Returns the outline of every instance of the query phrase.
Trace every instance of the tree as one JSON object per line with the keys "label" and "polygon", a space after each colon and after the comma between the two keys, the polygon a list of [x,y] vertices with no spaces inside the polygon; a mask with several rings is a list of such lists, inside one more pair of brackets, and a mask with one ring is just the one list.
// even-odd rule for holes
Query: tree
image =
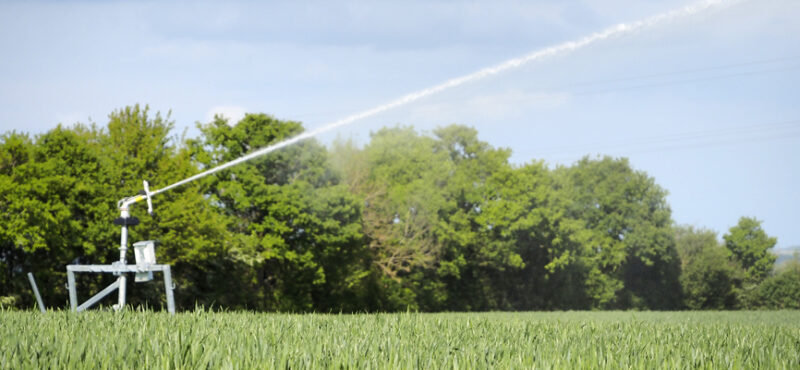
{"label": "tree", "polygon": [[757,290],[751,306],[769,309],[800,309],[800,262],[792,261],[786,264],[774,275],[766,278],[759,286]]}
{"label": "tree", "polygon": [[494,285],[501,281],[501,273],[507,265],[522,266],[507,244],[494,251],[488,241],[485,226],[479,219],[486,200],[489,178],[495,173],[511,169],[507,162],[510,151],[503,149],[496,149],[477,139],[477,131],[464,126],[452,125],[436,129],[431,136],[418,134],[410,127],[400,127],[383,129],[373,134],[371,142],[360,151],[352,142],[337,142],[334,156],[336,165],[342,171],[351,191],[360,195],[364,202],[364,227],[371,247],[373,265],[380,276],[387,307],[438,310],[494,309],[501,306],[498,299],[504,294]]}
{"label": "tree", "polygon": [[555,189],[551,173],[543,163],[535,162],[517,169],[508,164],[510,150],[493,148],[477,138],[477,131],[464,126],[452,125],[434,130],[433,136],[419,135],[410,128],[383,129],[372,135],[372,141],[361,151],[351,143],[339,143],[334,155],[352,191],[361,195],[365,201],[364,220],[366,233],[370,240],[376,268],[383,275],[384,293],[397,304],[428,310],[480,310],[505,309],[585,308],[592,303],[584,277],[591,275],[582,238],[587,237],[582,221],[567,218],[564,211],[567,197]]}
{"label": "tree", "polygon": [[[365,253],[360,222],[361,208],[357,200],[345,192],[345,188],[338,185],[338,177],[329,169],[326,150],[312,139],[277,151],[221,172],[204,183],[205,192],[218,211],[228,217],[231,232],[236,235],[233,255],[246,273],[247,307],[295,311],[326,310],[353,311],[363,307],[363,289],[359,288],[364,282]],[[303,131],[299,122],[277,120],[265,114],[248,114],[233,127],[220,117],[208,124],[200,126],[204,139],[193,143],[193,155],[208,168],[237,158],[255,149],[271,145]]]}
{"label": "tree", "polygon": [[680,285],[678,280],[680,264],[671,230],[671,211],[666,201],[667,192],[655,183],[645,172],[633,170],[627,160],[607,157],[595,160],[585,157],[570,168],[558,168],[561,180],[558,186],[573,200],[568,210],[569,217],[583,220],[587,228],[593,230],[593,237],[589,238],[598,270],[592,279],[596,297],[601,300],[603,307],[667,309],[676,308],[680,301]]}
{"label": "tree", "polygon": [[[480,141],[476,129],[452,124],[424,134],[407,127],[384,128],[374,133],[363,149],[351,142],[337,141],[332,152],[313,140],[303,141],[158,195],[154,200],[155,216],[145,215],[145,206],[135,205],[131,211],[142,223],[130,231],[130,240],[157,239],[162,242],[156,253],[159,262],[173,265],[179,307],[198,304],[262,310],[350,312],[364,310],[507,310],[612,308],[713,309],[740,307],[795,307],[797,273],[793,269],[769,276],[775,258],[768,253],[777,240],[766,235],[756,219],[744,218],[725,235],[724,249],[711,231],[689,227],[673,227],[665,190],[644,172],[633,169],[626,159],[585,158],[570,166],[551,169],[544,162],[510,165],[510,151]],[[33,304],[23,273],[34,270],[48,304],[65,301],[64,266],[69,263],[110,263],[118,259],[119,228],[111,223],[118,215],[117,200],[137,193],[146,179],[154,190],[303,132],[300,122],[278,120],[265,114],[248,114],[234,126],[220,117],[200,126],[201,137],[187,140],[173,135],[173,121],[138,105],[111,112],[107,125],[60,127],[35,137],[9,132],[0,139],[0,304]],[[164,293],[155,283],[129,290],[131,303],[157,305]],[[81,292],[99,289],[115,277],[83,274],[80,278]]]}
{"label": "tree", "polygon": [[[372,134],[370,143],[360,150],[347,143],[337,143],[333,157],[340,157],[336,163],[350,192],[357,194],[363,205],[363,226],[369,249],[371,265],[376,276],[376,291],[382,298],[382,307],[389,310],[404,309],[433,309],[442,303],[439,281],[429,279],[441,253],[442,246],[437,237],[437,228],[441,221],[440,210],[446,206],[444,186],[452,170],[452,165],[444,152],[435,150],[435,142],[433,138],[418,134],[410,127],[383,128]],[[419,294],[428,297],[420,299]]]}
{"label": "tree", "polygon": [[768,251],[777,244],[777,238],[768,236],[761,226],[761,221],[750,217],[741,217],[736,226],[731,227],[728,233],[723,236],[725,244],[733,259],[741,265],[745,272],[745,277],[748,283],[757,284],[765,279],[773,268],[776,256]]}
{"label": "tree", "polygon": [[102,188],[97,180],[100,168],[98,155],[90,142],[91,133],[83,126],[78,125],[73,129],[66,129],[60,126],[31,140],[25,135],[12,133],[3,136],[0,146],[0,248],[0,263],[5,264],[4,283],[0,289],[0,296],[9,294],[23,297],[26,304],[32,302],[24,275],[30,271],[35,273],[39,282],[45,302],[50,305],[63,301],[65,294],[63,283],[65,276],[64,265],[80,257],[95,254],[98,247],[86,237],[93,231],[92,222],[106,209],[98,195],[102,193]]}
{"label": "tree", "polygon": [[566,200],[554,185],[554,178],[543,162],[533,162],[493,177],[488,188],[492,193],[481,214],[480,221],[489,237],[487,242],[488,250],[502,252],[498,254],[505,259],[504,264],[497,264],[501,273],[492,286],[505,301],[498,308],[522,310],[541,309],[583,309],[597,305],[597,297],[593,297],[590,285],[592,262],[583,222],[566,216]]}
{"label": "tree", "polygon": [[439,221],[435,228],[437,239],[442,248],[435,269],[425,280],[438,282],[427,284],[429,290],[422,295],[429,309],[462,310],[484,310],[512,307],[506,298],[505,282],[502,276],[507,269],[520,268],[524,265],[512,244],[491,243],[491,233],[486,230],[491,221],[486,220],[488,203],[492,197],[492,179],[499,174],[512,171],[508,159],[511,153],[508,149],[492,148],[489,144],[478,139],[478,134],[475,129],[456,124],[435,129],[434,153],[443,154],[449,164],[450,172],[440,174],[444,203],[437,213]]}
{"label": "tree", "polygon": [[714,247],[720,246],[717,237],[717,233],[711,230],[700,228],[696,228],[690,225],[676,225],[674,228],[674,236],[676,249],[681,261],[681,268],[684,269],[703,253],[706,249]]}
{"label": "tree", "polygon": [[675,226],[675,233],[676,246],[681,259],[681,273],[680,280],[683,291],[685,306],[691,309],[732,309],[738,306],[737,296],[744,274],[742,269],[735,263],[728,258],[725,248],[718,243],[715,232],[703,229],[696,229],[690,226]]}
{"label": "tree", "polygon": [[26,134],[11,132],[0,137],[0,226],[0,269],[0,298],[5,306],[13,306],[21,302],[19,277],[26,262],[26,245],[29,251],[33,249],[30,230],[33,226],[29,220],[30,214],[25,211],[32,200],[28,200],[23,198],[27,192],[20,187],[27,179],[21,178],[20,173],[23,168],[29,165],[33,155],[34,146],[33,142]]}
{"label": "tree", "polygon": [[[119,228],[111,222],[120,215],[116,206],[119,199],[138,193],[142,187],[142,180],[149,180],[155,189],[184,178],[197,171],[186,149],[177,138],[170,136],[173,123],[159,114],[150,117],[148,108],[136,105],[111,112],[107,126],[101,128],[77,124],[69,128],[59,126],[31,141],[24,136],[10,135],[3,141],[0,183],[0,205],[4,208],[0,240],[1,258],[13,273],[8,288],[26,297],[29,290],[22,275],[29,270],[35,272],[46,303],[50,305],[65,301],[65,265],[72,263],[111,263],[119,258]],[[157,252],[159,262],[173,264],[180,305],[187,306],[205,298],[215,300],[219,297],[210,292],[202,296],[190,294],[208,272],[201,267],[224,254],[225,222],[212,210],[195,183],[158,196],[155,200],[156,216],[145,216],[145,207],[134,206],[131,213],[142,221],[140,225],[129,230],[131,242],[143,239],[158,239],[162,242]],[[146,284],[129,290],[130,301],[134,304],[147,302],[156,306],[163,298],[162,288]],[[111,275],[79,274],[80,292],[95,291],[115,278]],[[190,276],[192,271],[200,271],[197,276]]]}

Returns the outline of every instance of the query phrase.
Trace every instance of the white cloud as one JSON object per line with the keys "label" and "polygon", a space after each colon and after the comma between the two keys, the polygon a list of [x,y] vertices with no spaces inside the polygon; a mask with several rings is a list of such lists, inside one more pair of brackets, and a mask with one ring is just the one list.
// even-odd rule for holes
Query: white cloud
{"label": "white cloud", "polygon": [[214,118],[215,115],[220,115],[228,119],[228,124],[233,125],[237,124],[244,117],[247,112],[246,108],[240,106],[230,105],[224,106],[216,106],[212,108],[206,113],[205,118],[205,122],[211,122]]}

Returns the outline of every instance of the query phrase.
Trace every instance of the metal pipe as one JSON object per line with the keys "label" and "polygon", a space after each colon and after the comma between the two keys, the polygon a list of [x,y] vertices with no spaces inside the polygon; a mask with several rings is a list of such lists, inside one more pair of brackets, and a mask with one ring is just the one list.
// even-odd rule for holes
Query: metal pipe
{"label": "metal pipe", "polygon": [[95,295],[79,306],[77,308],[77,312],[81,312],[85,310],[96,303],[119,287],[120,284],[119,279]]}
{"label": "metal pipe", "polygon": [[171,277],[171,273],[170,266],[166,265],[163,270],[165,287],[166,296],[167,304],[167,308],[169,313],[174,315],[175,311],[175,306],[174,302],[173,289],[174,288]]}
{"label": "metal pipe", "polygon": [[46,310],[41,297],[37,286],[35,282],[33,274],[30,272],[28,272],[27,275],[33,290],[39,308],[42,313],[46,313]]}
{"label": "metal pipe", "polygon": [[127,275],[123,274],[118,277],[117,284],[119,284],[119,290],[118,303],[116,306],[116,310],[119,311],[123,309],[125,305],[126,301],[126,276]]}
{"label": "metal pipe", "polygon": [[71,311],[77,312],[77,295],[75,283],[75,273],[69,269],[69,265],[67,271],[68,286],[70,303]]}
{"label": "metal pipe", "polygon": [[[127,239],[127,225],[122,224],[121,229],[120,252],[120,264],[125,265],[126,263]],[[126,205],[121,209],[121,213],[120,218],[129,218],[130,216]]]}
{"label": "metal pipe", "polygon": [[[117,282],[119,286],[118,297],[118,302],[116,306],[116,310],[119,311],[123,309],[126,301],[126,277],[124,273],[119,276]],[[120,256],[119,264],[122,266],[126,266],[127,238],[127,226],[123,224],[121,227]],[[128,218],[130,215],[128,211],[128,204],[123,204],[121,211],[121,218]]]}

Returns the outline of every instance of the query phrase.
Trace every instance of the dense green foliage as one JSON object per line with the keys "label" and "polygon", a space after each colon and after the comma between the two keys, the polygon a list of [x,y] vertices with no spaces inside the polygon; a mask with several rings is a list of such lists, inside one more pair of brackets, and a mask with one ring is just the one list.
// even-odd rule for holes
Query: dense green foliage
{"label": "dense green foliage", "polygon": [[147,312],[127,312],[120,314],[97,312],[75,315],[64,312],[37,313],[0,311],[0,349],[0,369],[53,368],[87,369],[124,367],[137,368],[500,368],[671,368],[797,368],[800,364],[797,339],[800,335],[800,314],[796,311],[748,312],[697,312],[651,313],[627,312],[378,314],[334,315],[322,314],[290,315],[280,314],[187,312],[172,316]]}
{"label": "dense green foliage", "polygon": [[784,266],[774,275],[769,277],[758,286],[749,302],[751,307],[766,308],[800,309],[800,263],[796,262],[790,262]]}
{"label": "dense green foliage", "polygon": [[[110,221],[119,216],[115,201],[140,191],[143,178],[155,184],[167,184],[189,176],[197,171],[188,151],[170,133],[174,124],[160,115],[149,116],[147,110],[136,106],[113,112],[106,127],[77,125],[69,129],[60,126],[32,140],[25,134],[9,133],[0,138],[0,218],[0,265],[3,269],[3,276],[0,280],[0,296],[27,296],[30,289],[23,275],[27,270],[35,273],[47,305],[60,305],[65,301],[65,265],[71,263],[110,263],[118,259],[119,229]],[[198,189],[196,184],[163,195],[155,217],[146,216],[143,207],[132,208],[132,214],[143,222],[132,231],[139,240],[158,239],[170,247],[159,250],[159,261],[172,264],[185,276],[226,255],[224,241],[227,236],[224,220]],[[102,284],[108,284],[112,276],[91,276],[83,274],[78,282],[86,289],[96,290]],[[134,303],[160,296],[153,287],[133,290],[131,298]],[[190,290],[203,282],[191,278],[179,280],[179,288]],[[187,306],[194,303],[190,296],[185,299]]]}
{"label": "dense green foliage", "polygon": [[[476,130],[454,124],[424,135],[409,127],[385,128],[374,133],[364,146],[340,140],[329,149],[310,139],[157,196],[152,218],[137,204],[131,212],[143,222],[131,230],[131,240],[159,239],[158,261],[172,265],[179,308],[205,306],[301,312],[524,310],[575,309],[708,309],[796,307],[800,281],[797,273],[772,274],[773,257],[769,251],[776,243],[753,218],[744,218],[725,235],[721,246],[713,232],[673,226],[665,190],[623,158],[585,158],[570,166],[552,168],[539,160],[516,166],[509,163],[510,151],[479,140]],[[144,179],[156,189],[303,132],[300,122],[278,120],[265,114],[250,114],[234,125],[221,118],[198,126],[199,138],[176,137],[170,119],[136,106],[113,111],[106,126],[89,125],[61,126],[35,137],[13,131],[0,137],[0,305],[30,307],[33,303],[24,273],[34,271],[48,306],[62,306],[65,299],[65,264],[110,263],[118,259],[119,229],[110,222],[119,215],[115,201],[138,192]],[[163,305],[159,285],[145,284],[128,288],[131,304]],[[97,291],[114,277],[80,274],[80,292]]]}
{"label": "dense green foliage", "polygon": [[769,252],[769,249],[773,248],[777,242],[777,238],[769,237],[761,227],[760,222],[754,218],[742,217],[739,221],[736,226],[732,227],[725,236],[724,234],[725,246],[730,252],[734,259],[739,262],[744,270],[746,279],[750,282],[757,284],[764,280],[772,270],[777,257]]}
{"label": "dense green foliage", "polygon": [[743,279],[743,271],[736,263],[728,258],[725,248],[718,243],[715,232],[708,230],[698,230],[691,227],[676,227],[675,233],[675,239],[682,262],[682,273],[680,279],[684,295],[684,301],[687,307],[693,309],[731,309],[737,306],[737,295]]}

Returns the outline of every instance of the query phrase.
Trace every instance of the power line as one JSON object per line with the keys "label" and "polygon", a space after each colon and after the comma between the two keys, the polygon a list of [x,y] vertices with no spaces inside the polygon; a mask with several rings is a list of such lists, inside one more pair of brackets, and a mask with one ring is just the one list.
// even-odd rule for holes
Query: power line
{"label": "power line", "polygon": [[[668,86],[718,80],[756,75],[760,74],[773,73],[800,69],[800,64],[780,68],[766,69],[733,73],[718,75],[670,81],[665,81],[628,86],[620,86],[597,90],[590,90],[575,92],[564,91],[564,93],[573,96],[586,96],[599,95],[613,92]],[[544,96],[528,98],[528,101],[544,101],[556,98],[546,95]],[[468,103],[474,98],[468,97],[459,100],[463,102]],[[538,91],[544,93],[548,90],[543,89]],[[624,79],[627,80],[633,80],[637,78]],[[557,87],[551,90],[558,90]]]}
{"label": "power line", "polygon": [[[608,151],[609,145],[595,144],[589,144],[588,151],[585,144],[582,151],[578,146],[574,146],[575,150],[572,155],[566,153],[571,151],[552,151],[548,153],[541,153],[537,156],[558,160],[568,159],[589,154],[593,152],[606,151],[610,154],[626,154],[624,155],[663,152],[677,150],[704,148],[729,145],[792,139],[800,138],[800,120],[784,121],[779,123],[745,126],[726,129],[698,131],[681,133],[672,135],[656,136],[611,143],[615,145]],[[736,134],[740,137],[724,137],[730,134]],[[564,153],[555,158],[551,155],[559,153]],[[625,146],[629,149],[621,149],[619,145]],[[749,134],[745,137],[740,136],[744,134]],[[765,128],[759,132],[758,128]],[[642,148],[643,144],[648,147]]]}
{"label": "power line", "polygon": [[601,143],[588,144],[588,149],[586,144],[561,146],[543,148],[545,154],[555,153],[573,150],[586,150],[603,149],[611,145],[616,147],[628,145],[657,144],[685,140],[693,140],[705,138],[712,138],[732,134],[736,134],[765,133],[765,131],[776,131],[786,130],[791,131],[800,129],[800,120],[790,120],[763,124],[720,128],[714,129],[693,131],[662,135],[651,136],[637,139],[631,139],[608,141]]}
{"label": "power line", "polygon": [[598,90],[575,93],[573,95],[579,96],[603,94],[610,92],[622,91],[665,86],[676,85],[688,83],[699,82],[746,76],[768,73],[781,72],[791,70],[799,69],[800,65],[782,68],[752,71],[729,74],[681,80],[639,85],[621,87],[617,88]]}
{"label": "power line", "polygon": [[548,87],[552,89],[556,89],[568,87],[585,86],[629,81],[669,76],[728,69],[785,62],[793,62],[800,61],[800,56],[788,56],[783,57],[731,64],[686,69],[674,71],[660,72],[649,74],[631,76],[600,80],[588,81],[572,83],[558,86]]}
{"label": "power line", "polygon": [[[541,89],[548,90],[557,90],[575,87],[593,86],[648,79],[704,72],[773,64],[787,62],[794,63],[800,61],[800,56],[787,56],[781,57],[736,63],[685,69],[680,70],[659,72],[648,74],[618,77],[618,78],[586,81],[582,81],[560,85],[542,87]],[[743,72],[731,74],[707,77],[703,77],[675,82],[667,82],[652,84],[639,85],[631,87],[622,87],[618,89],[605,89],[598,91],[592,91],[580,92],[575,95],[590,95],[616,91],[624,90],[684,83],[697,82],[708,80],[721,79],[763,73],[767,73],[800,68],[800,66],[792,66],[779,69],[771,69],[756,71]],[[287,115],[294,119],[298,119],[320,117],[343,114],[351,111],[336,110],[328,111]]]}

